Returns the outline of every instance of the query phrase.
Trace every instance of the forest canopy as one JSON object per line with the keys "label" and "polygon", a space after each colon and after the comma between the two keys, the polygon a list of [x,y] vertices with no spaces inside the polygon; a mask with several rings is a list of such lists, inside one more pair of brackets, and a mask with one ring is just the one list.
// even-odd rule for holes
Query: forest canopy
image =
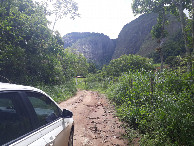
{"label": "forest canopy", "polygon": [[[48,28],[49,22],[46,17],[47,13],[45,6],[38,3],[35,3],[31,0],[19,0],[21,1],[13,0],[1,0],[0,7],[0,67],[0,71],[1,81],[5,82],[9,81],[13,83],[32,84],[42,83],[47,84],[60,84],[70,79],[77,74],[75,71],[78,67],[79,61],[75,61],[77,57],[75,54],[71,54],[63,50],[63,43],[60,35],[58,32],[54,32]],[[83,61],[85,59],[82,57]]]}

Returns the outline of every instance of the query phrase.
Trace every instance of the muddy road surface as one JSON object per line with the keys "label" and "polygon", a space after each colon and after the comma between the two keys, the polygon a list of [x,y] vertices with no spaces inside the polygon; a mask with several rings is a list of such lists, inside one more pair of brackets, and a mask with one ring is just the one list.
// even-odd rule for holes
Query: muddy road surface
{"label": "muddy road surface", "polygon": [[118,119],[115,115],[115,112],[113,107],[105,96],[101,95],[96,92],[83,90],[84,91],[78,91],[76,96],[73,97],[68,100],[63,102],[59,104],[61,108],[65,108],[70,110],[72,111],[74,115],[73,117],[75,122],[74,139],[74,145],[77,146],[124,146],[128,145],[126,140],[122,139],[122,135],[124,132]]}

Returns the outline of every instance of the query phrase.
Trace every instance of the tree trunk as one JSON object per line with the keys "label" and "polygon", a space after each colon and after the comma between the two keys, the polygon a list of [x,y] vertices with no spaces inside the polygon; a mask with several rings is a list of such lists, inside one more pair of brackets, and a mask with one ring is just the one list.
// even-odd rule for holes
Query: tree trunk
{"label": "tree trunk", "polygon": [[58,15],[59,14],[55,13],[55,18],[53,26],[52,31],[54,31],[55,25],[58,20]]}
{"label": "tree trunk", "polygon": [[[194,0],[192,0],[192,46],[194,52]],[[191,72],[192,70],[192,59],[191,61]]]}
{"label": "tree trunk", "polygon": [[162,38],[160,41],[160,48],[159,46],[160,50],[160,60],[161,60],[160,73],[164,72],[163,71],[163,63],[164,65],[163,56],[163,51],[162,46],[164,42]]}
{"label": "tree trunk", "polygon": [[181,24],[181,27],[182,31],[185,44],[186,52],[186,56],[189,58],[187,64],[187,72],[190,72],[191,70],[191,64],[192,66],[191,59],[191,51],[189,47],[188,46],[187,36],[186,33],[185,29],[186,25],[185,19],[185,15],[183,11],[184,10],[183,8],[183,4],[182,6],[183,2],[182,0],[179,0],[179,4],[178,7]]}
{"label": "tree trunk", "polygon": [[163,46],[165,34],[164,35],[165,31],[165,24],[166,20],[165,11],[163,8],[162,17],[162,34],[161,35],[160,44],[159,48],[161,48],[160,53],[161,64],[160,69],[160,73],[164,72],[163,71],[163,63],[164,65],[163,58],[164,58],[163,55]]}

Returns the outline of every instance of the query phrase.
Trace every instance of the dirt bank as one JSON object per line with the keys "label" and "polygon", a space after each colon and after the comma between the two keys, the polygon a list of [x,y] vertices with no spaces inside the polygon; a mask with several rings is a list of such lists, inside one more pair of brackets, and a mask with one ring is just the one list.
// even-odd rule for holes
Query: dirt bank
{"label": "dirt bank", "polygon": [[88,91],[82,90],[84,91],[78,91],[76,96],[68,100],[61,103],[60,102],[60,107],[68,109],[72,111],[74,115],[73,117],[75,122],[74,144],[76,146],[125,146],[127,145],[127,141],[123,139],[122,140],[121,134],[125,132],[124,131],[121,126],[121,124],[115,115],[114,108],[110,105],[108,100],[104,96],[92,91]]}

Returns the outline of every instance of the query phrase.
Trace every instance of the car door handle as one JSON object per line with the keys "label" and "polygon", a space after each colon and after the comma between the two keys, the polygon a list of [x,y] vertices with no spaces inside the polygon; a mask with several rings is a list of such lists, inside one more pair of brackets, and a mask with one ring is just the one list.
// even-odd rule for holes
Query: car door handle
{"label": "car door handle", "polygon": [[54,139],[52,135],[49,139],[51,141],[45,145],[47,146],[53,146],[55,138]]}

